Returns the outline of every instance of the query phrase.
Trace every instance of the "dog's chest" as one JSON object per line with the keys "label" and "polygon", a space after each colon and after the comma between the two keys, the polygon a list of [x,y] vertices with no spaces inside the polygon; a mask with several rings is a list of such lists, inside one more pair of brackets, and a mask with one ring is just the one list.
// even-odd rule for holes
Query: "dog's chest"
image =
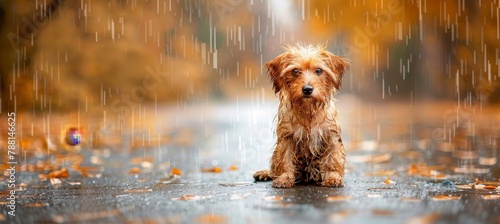
{"label": "dog's chest", "polygon": [[313,127],[309,129],[303,127],[299,126],[294,128],[293,137],[297,147],[297,152],[302,156],[307,158],[310,157],[318,157],[322,153],[323,149],[323,143],[325,136],[322,128],[318,126],[317,127]]}

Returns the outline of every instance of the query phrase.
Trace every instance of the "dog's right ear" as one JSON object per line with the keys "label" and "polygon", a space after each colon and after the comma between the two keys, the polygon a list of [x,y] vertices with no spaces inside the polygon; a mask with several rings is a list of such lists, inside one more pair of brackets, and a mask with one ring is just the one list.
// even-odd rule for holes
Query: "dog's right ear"
{"label": "dog's right ear", "polygon": [[273,83],[273,88],[276,94],[280,91],[283,86],[283,79],[281,74],[283,67],[283,60],[286,58],[285,54],[281,54],[272,60],[266,63],[265,65],[268,71],[268,74],[272,83]]}

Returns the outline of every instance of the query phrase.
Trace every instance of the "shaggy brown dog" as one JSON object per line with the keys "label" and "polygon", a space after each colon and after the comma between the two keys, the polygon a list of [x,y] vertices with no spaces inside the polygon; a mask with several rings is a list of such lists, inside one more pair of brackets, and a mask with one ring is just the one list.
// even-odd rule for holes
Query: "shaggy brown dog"
{"label": "shaggy brown dog", "polygon": [[279,96],[280,102],[278,111],[277,138],[276,147],[271,159],[271,170],[258,171],[254,175],[255,181],[273,180],[272,186],[279,188],[291,187],[298,182],[315,182],[328,187],[340,187],[344,185],[343,179],[344,175],[345,151],[341,138],[341,130],[337,120],[337,112],[333,96],[340,87],[343,74],[349,65],[346,60],[327,51],[325,46],[302,45],[288,46],[285,52],[266,64],[275,92]]}

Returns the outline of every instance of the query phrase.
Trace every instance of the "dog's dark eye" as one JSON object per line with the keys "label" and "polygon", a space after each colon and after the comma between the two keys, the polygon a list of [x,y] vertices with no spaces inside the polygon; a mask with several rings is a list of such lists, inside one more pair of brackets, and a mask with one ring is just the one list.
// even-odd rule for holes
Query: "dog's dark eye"
{"label": "dog's dark eye", "polygon": [[317,68],[315,71],[315,72],[317,75],[321,75],[323,72],[324,71],[320,68]]}
{"label": "dog's dark eye", "polygon": [[297,69],[293,69],[292,71],[292,75],[297,75],[301,72]]}

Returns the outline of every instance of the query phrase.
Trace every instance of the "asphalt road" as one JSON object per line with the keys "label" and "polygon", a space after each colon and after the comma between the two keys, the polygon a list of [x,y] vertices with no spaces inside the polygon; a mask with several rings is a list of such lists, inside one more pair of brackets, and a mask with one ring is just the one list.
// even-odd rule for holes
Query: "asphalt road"
{"label": "asphalt road", "polygon": [[[270,182],[253,183],[252,172],[266,168],[275,139],[273,132],[276,102],[215,103],[165,107],[157,110],[148,109],[125,118],[108,114],[105,123],[100,116],[80,116],[77,125],[82,131],[84,140],[78,147],[71,147],[60,141],[61,134],[70,126],[75,126],[75,115],[67,115],[51,120],[51,131],[41,128],[45,119],[34,121],[34,129],[27,118],[19,125],[24,132],[20,140],[15,179],[15,217],[9,214],[10,193],[7,160],[3,156],[4,172],[0,185],[2,200],[0,221],[10,223],[282,223],[500,223],[500,167],[498,163],[500,138],[498,108],[458,108],[452,103],[428,104],[424,105],[390,104],[380,105],[358,101],[348,96],[339,97],[340,119],[348,155],[347,159],[345,188],[327,188],[311,185],[299,185],[289,189],[273,189]],[[7,154],[4,147],[1,154]]]}

